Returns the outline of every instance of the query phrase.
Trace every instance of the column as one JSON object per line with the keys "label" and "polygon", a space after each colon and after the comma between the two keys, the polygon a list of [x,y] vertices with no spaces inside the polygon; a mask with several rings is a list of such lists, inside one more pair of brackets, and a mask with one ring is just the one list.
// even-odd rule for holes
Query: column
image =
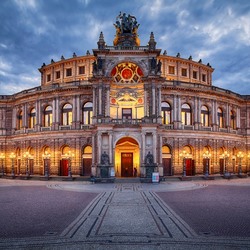
{"label": "column", "polygon": [[110,117],[110,90],[109,86],[107,86],[106,95],[106,101],[107,99],[106,104],[106,112],[105,116],[108,117]]}
{"label": "column", "polygon": [[60,124],[59,123],[59,113],[61,113],[61,111],[59,109],[59,100],[60,99],[56,98],[56,110],[55,108],[56,112],[56,123]]}
{"label": "column", "polygon": [[240,128],[240,110],[238,107],[236,110],[236,128]]}
{"label": "column", "polygon": [[23,107],[23,127],[27,128],[28,127],[27,112],[27,104],[25,103]]}
{"label": "column", "polygon": [[148,111],[147,98],[147,93],[146,86],[144,86],[144,109],[145,111],[144,116],[147,116],[148,115]]}
{"label": "column", "polygon": [[155,83],[152,83],[152,115],[155,115],[156,104],[155,91]]}
{"label": "column", "polygon": [[158,86],[158,114],[156,115],[161,116],[161,101],[162,103],[161,94],[161,86]]}
{"label": "column", "polygon": [[16,129],[17,120],[16,122],[17,116],[17,108],[15,107],[12,111],[12,130],[13,132],[15,128]]}
{"label": "column", "polygon": [[109,134],[109,154],[110,164],[113,164],[113,151],[112,153],[113,149],[113,142],[112,144],[113,140],[113,135],[111,131]]}
{"label": "column", "polygon": [[102,115],[102,100],[103,102],[102,97],[102,89],[100,85],[99,88],[98,94],[99,96],[98,95],[99,99],[98,97],[99,104],[98,107],[99,105],[98,115]]}
{"label": "column", "polygon": [[53,99],[52,104],[52,119],[53,121],[51,122],[56,123],[56,99]]}

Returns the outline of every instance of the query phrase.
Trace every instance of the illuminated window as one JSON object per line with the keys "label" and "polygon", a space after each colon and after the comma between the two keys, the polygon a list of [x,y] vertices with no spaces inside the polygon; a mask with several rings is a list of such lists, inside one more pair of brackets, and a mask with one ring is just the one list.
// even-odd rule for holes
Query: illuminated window
{"label": "illuminated window", "polygon": [[71,125],[72,123],[72,105],[70,104],[66,104],[63,106],[62,115],[62,125]]}
{"label": "illuminated window", "polygon": [[234,111],[231,111],[230,114],[230,125],[232,129],[236,129],[236,116]]}
{"label": "illuminated window", "polygon": [[83,109],[83,123],[86,124],[92,124],[93,108],[93,106],[91,102],[88,102],[84,104]]}
{"label": "illuminated window", "polygon": [[187,69],[186,68],[182,68],[181,71],[181,75],[186,77],[187,75]]}
{"label": "illuminated window", "polygon": [[182,123],[184,125],[190,125],[192,124],[191,115],[191,109],[189,105],[187,104],[183,104],[182,107],[181,111]]}
{"label": "illuminated window", "polygon": [[209,125],[209,111],[207,107],[206,106],[202,106],[201,109],[201,122],[202,126],[204,126],[208,127]]}
{"label": "illuminated window", "polygon": [[162,123],[163,124],[170,124],[171,122],[171,108],[169,104],[170,103],[164,102],[162,102],[161,107]]}
{"label": "illuminated window", "polygon": [[34,128],[34,127],[36,123],[36,112],[35,108],[32,108],[30,112],[29,122],[29,126],[30,128]]}
{"label": "illuminated window", "polygon": [[46,127],[50,127],[52,124],[52,108],[51,106],[47,106],[44,111],[44,126]]}
{"label": "illuminated window", "polygon": [[22,117],[23,119],[23,113],[24,112],[20,111],[17,116],[17,129],[20,130],[23,126]]}
{"label": "illuminated window", "polygon": [[173,66],[169,66],[168,70],[169,68],[169,74],[175,74],[175,67]]}
{"label": "illuminated window", "polygon": [[130,108],[122,108],[122,119],[132,119],[132,109]]}
{"label": "illuminated window", "polygon": [[218,124],[219,128],[223,128],[224,126],[223,112],[221,108],[218,108],[217,111]]}

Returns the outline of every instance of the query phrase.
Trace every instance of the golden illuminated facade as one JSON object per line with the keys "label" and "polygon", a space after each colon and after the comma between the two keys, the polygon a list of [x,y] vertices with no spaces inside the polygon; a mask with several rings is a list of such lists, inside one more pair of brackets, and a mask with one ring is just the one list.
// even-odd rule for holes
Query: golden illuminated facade
{"label": "golden illuminated facade", "polygon": [[[153,33],[152,32],[147,46],[141,46],[137,32],[139,26],[135,17],[121,13],[115,22],[116,34],[113,46],[107,46],[101,32],[98,43],[98,48],[93,50],[93,54],[88,53],[84,56],[78,56],[74,53],[72,58],[66,59],[62,57],[58,62],[51,61],[48,65],[43,64],[39,70],[41,74],[41,86],[7,96],[0,96],[0,156],[2,172],[14,175],[24,174],[68,176],[72,175],[115,177],[147,176],[147,155],[151,154],[150,162],[153,171],[157,171],[163,176],[183,174],[183,162],[185,162],[186,175],[204,174],[207,165],[210,174],[238,171],[239,161],[243,171],[248,171],[248,144],[250,121],[250,97],[237,94],[227,90],[212,86],[212,78],[213,68],[208,64],[193,61],[191,57],[187,59],[181,58],[179,54],[171,56],[157,48]],[[102,167],[108,168],[106,174]]]}

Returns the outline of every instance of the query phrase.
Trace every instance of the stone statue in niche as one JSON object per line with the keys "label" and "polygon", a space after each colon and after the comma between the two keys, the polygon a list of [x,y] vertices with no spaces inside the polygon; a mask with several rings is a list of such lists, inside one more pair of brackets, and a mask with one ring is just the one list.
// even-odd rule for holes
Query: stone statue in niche
{"label": "stone statue in niche", "polygon": [[153,154],[150,153],[150,150],[147,155],[146,154],[145,163],[146,165],[150,165],[154,164]]}
{"label": "stone statue in niche", "polygon": [[109,158],[108,154],[104,151],[104,152],[101,156],[101,164],[104,165],[109,165]]}

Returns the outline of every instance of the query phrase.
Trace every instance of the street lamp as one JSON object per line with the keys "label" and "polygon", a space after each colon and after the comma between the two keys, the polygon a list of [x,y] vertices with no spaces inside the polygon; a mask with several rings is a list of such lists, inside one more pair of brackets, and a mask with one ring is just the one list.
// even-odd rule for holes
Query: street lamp
{"label": "street lamp", "polygon": [[205,151],[207,152],[203,153],[203,157],[206,161],[205,170],[205,177],[207,178],[209,175],[209,160],[211,157],[211,153],[208,152],[210,151]]}
{"label": "street lamp", "polygon": [[45,172],[44,170],[44,175],[48,180],[49,176],[48,165],[48,160],[49,160],[51,156],[50,153],[49,154],[46,150],[45,152],[42,156],[44,160],[45,168],[44,166]]}
{"label": "street lamp", "polygon": [[12,167],[11,174],[12,178],[15,178],[14,162],[14,160],[16,157],[16,155],[12,152],[10,155],[10,156],[12,163]]}
{"label": "street lamp", "polygon": [[65,155],[68,160],[68,177],[72,178],[71,165],[71,158],[75,156],[74,155],[70,150],[67,154],[66,152],[66,155]]}
{"label": "street lamp", "polygon": [[2,153],[0,154],[1,164],[2,176],[4,176],[4,164],[3,164],[5,157],[4,153]]}
{"label": "street lamp", "polygon": [[242,174],[242,172],[241,161],[244,155],[241,151],[237,154],[237,156],[239,159],[238,171],[238,175],[241,176]]}
{"label": "street lamp", "polygon": [[30,174],[29,171],[29,159],[31,155],[30,155],[28,151],[26,151],[23,156],[24,156],[24,158],[26,161],[26,177],[28,178]]}
{"label": "street lamp", "polygon": [[224,159],[224,176],[227,176],[225,177],[229,176],[229,174],[227,170],[227,160],[229,157],[230,156],[228,152],[226,150],[222,155],[222,156]]}
{"label": "street lamp", "polygon": [[184,158],[183,159],[183,177],[186,177],[186,159],[190,157],[189,153],[184,150],[181,154],[180,152],[180,157]]}

